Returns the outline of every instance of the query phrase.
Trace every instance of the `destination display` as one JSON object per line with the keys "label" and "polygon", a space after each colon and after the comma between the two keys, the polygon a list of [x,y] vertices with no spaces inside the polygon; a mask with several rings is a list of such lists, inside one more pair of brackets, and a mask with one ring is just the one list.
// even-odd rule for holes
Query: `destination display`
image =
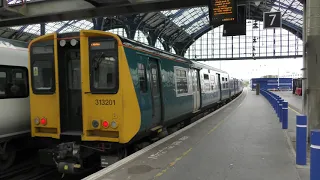
{"label": "destination display", "polygon": [[212,21],[210,22],[215,23],[219,23],[219,24],[223,23],[236,22],[237,18],[237,0],[211,0],[211,4],[209,8],[211,16]]}
{"label": "destination display", "polygon": [[53,52],[53,46],[36,46],[38,47],[33,47],[32,52],[34,54],[52,54]]}

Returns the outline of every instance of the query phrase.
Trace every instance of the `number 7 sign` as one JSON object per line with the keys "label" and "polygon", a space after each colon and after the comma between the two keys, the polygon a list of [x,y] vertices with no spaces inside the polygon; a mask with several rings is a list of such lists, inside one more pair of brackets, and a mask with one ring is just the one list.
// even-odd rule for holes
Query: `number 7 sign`
{"label": "number 7 sign", "polygon": [[273,28],[281,28],[282,26],[282,19],[281,12],[264,12],[263,17],[264,29]]}

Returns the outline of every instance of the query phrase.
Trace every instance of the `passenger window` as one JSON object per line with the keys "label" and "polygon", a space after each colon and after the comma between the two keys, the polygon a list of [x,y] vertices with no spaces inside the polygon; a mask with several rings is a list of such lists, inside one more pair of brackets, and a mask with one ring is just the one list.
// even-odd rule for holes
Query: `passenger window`
{"label": "passenger window", "polygon": [[0,73],[0,96],[1,98],[5,97],[6,93],[5,92],[7,83],[6,72],[5,72],[1,70]]}
{"label": "passenger window", "polygon": [[29,94],[27,81],[28,82],[27,70],[26,68],[11,66],[2,66],[0,69],[0,98],[19,98],[28,97]]}
{"label": "passenger window", "polygon": [[156,66],[151,66],[151,71],[152,87],[152,91],[154,95],[158,94],[158,76]]}
{"label": "passenger window", "polygon": [[145,65],[140,63],[138,63],[138,74],[140,87],[140,91],[143,93],[147,92],[147,85],[146,72]]}
{"label": "passenger window", "polygon": [[208,74],[204,74],[204,78],[205,80],[209,80],[209,75]]}
{"label": "passenger window", "polygon": [[187,71],[181,68],[182,69],[179,68],[175,69],[175,79],[177,90],[177,94],[185,94],[189,92],[188,90],[188,86]]}

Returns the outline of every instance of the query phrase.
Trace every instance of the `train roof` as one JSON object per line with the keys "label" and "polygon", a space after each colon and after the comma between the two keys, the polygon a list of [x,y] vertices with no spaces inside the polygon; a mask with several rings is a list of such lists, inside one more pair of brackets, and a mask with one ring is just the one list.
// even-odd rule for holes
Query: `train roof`
{"label": "train roof", "polygon": [[219,72],[228,74],[227,72],[199,62],[192,60],[186,58],[163,50],[159,49],[155,47],[152,47],[137,41],[122,37],[118,35],[118,36],[122,41],[125,45],[129,45],[141,50],[147,51],[166,57],[173,59],[177,59],[178,60],[186,62],[184,63],[189,63],[192,67],[199,68],[204,68],[212,70]]}
{"label": "train roof", "polygon": [[152,47],[150,46],[137,41],[122,37],[118,35],[118,36],[122,41],[122,42],[124,45],[128,45],[140,50],[145,51],[147,51],[153,54],[155,54],[166,57],[172,59],[178,60],[183,62],[185,63],[192,64],[192,61],[184,57],[174,54],[173,53],[162,50],[155,47]]}
{"label": "train roof", "polygon": [[220,69],[216,68],[213,67],[197,61],[191,60],[194,65],[195,68],[204,68],[215,71],[222,73],[224,73],[228,74],[229,73]]}

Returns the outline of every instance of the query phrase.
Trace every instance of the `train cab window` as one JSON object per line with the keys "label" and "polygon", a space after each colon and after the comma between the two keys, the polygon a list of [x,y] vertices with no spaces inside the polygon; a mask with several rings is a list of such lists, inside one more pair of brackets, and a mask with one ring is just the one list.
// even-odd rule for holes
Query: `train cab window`
{"label": "train cab window", "polygon": [[97,59],[95,64],[93,76],[94,76],[94,88],[99,89],[111,89],[115,88],[116,84],[115,73],[115,63],[116,59],[112,56],[104,56],[104,55]]}
{"label": "train cab window", "polygon": [[116,93],[118,90],[118,60],[117,41],[110,37],[93,37],[95,38],[90,38],[89,42],[90,52],[89,50],[90,57],[91,81],[91,85],[90,85],[92,93]]}
{"label": "train cab window", "polygon": [[138,63],[138,74],[140,87],[140,91],[143,93],[147,92],[147,85],[146,72],[145,65],[140,63]]}
{"label": "train cab window", "polygon": [[55,76],[54,71],[54,54],[53,41],[45,41],[41,42],[38,42],[34,44],[33,43],[30,50],[31,72],[31,81],[33,92],[37,94],[50,93],[50,94],[54,93],[55,89],[54,76]]}
{"label": "train cab window", "polygon": [[0,69],[0,98],[21,98],[28,97],[29,93],[28,88],[28,75],[27,68],[12,66],[1,66]]}

